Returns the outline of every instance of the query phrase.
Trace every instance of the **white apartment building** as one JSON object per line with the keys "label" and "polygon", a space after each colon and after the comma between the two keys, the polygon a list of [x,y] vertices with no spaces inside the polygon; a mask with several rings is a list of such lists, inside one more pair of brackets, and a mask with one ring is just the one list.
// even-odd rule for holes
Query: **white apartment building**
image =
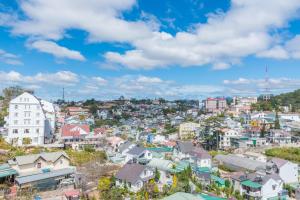
{"label": "white apartment building", "polygon": [[9,114],[6,119],[8,130],[8,134],[6,138],[6,141],[14,145],[22,145],[26,144],[37,145],[43,145],[47,140],[51,139],[55,128],[55,114],[53,104],[44,100],[40,100],[32,94],[26,92],[11,100],[9,106],[8,110]]}

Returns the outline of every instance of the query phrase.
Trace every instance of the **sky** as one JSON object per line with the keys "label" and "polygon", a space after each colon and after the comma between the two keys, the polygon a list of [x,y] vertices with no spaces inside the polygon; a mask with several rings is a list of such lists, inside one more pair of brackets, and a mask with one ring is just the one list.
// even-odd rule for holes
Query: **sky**
{"label": "sky", "polygon": [[47,100],[55,100],[62,97],[62,92],[64,87],[66,100],[80,100],[93,98],[101,100],[116,99],[122,95],[129,98],[202,99],[206,97],[221,96],[253,96],[262,94],[269,87],[272,94],[277,94],[294,90],[300,88],[300,0],[193,0],[55,0],[0,0],[0,89],[10,86],[20,86],[34,90],[36,95]]}

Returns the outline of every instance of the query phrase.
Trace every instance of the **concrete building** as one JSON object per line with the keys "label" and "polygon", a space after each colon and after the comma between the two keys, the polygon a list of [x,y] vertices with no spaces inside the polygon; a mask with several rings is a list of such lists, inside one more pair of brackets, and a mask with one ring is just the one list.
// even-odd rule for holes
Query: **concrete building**
{"label": "concrete building", "polygon": [[195,136],[200,127],[200,124],[192,122],[186,122],[188,123],[184,123],[180,124],[179,129],[179,136],[180,138],[191,137]]}
{"label": "concrete building", "polygon": [[10,101],[9,108],[9,114],[6,119],[8,130],[8,134],[5,141],[14,145],[22,145],[26,144],[35,145],[42,145],[50,141],[53,135],[55,128],[55,114],[53,104],[49,102],[39,99],[33,95],[29,93],[25,92],[17,97]]}
{"label": "concrete building", "polygon": [[227,107],[227,103],[225,98],[207,98],[207,99],[203,101],[204,107],[205,112],[209,112],[213,113],[220,112],[224,111]]}

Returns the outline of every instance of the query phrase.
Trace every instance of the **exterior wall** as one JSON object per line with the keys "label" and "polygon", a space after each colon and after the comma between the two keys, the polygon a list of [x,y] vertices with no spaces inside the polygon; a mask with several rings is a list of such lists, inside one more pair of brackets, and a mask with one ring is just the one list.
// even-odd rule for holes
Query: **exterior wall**
{"label": "exterior wall", "polygon": [[298,181],[298,165],[290,162],[288,162],[279,169],[279,176],[283,179],[284,183],[297,183]]}
{"label": "exterior wall", "polygon": [[70,161],[63,156],[61,157],[60,157],[57,161],[53,163],[53,168],[54,170],[66,168],[70,166]]}
{"label": "exterior wall", "polygon": [[[15,145],[23,145],[23,138],[31,138],[31,145],[44,145],[45,132],[47,135],[49,131],[45,124],[49,123],[46,117],[39,100],[34,96],[26,92],[12,100],[9,105],[9,114],[7,119],[8,133],[6,141]],[[53,115],[52,118],[53,121]],[[55,116],[54,119],[55,122]]]}
{"label": "exterior wall", "polygon": [[269,198],[273,197],[277,197],[280,192],[282,191],[283,187],[283,183],[280,181],[278,182],[272,179],[269,180],[269,181],[265,183],[261,189],[262,200],[267,200]]}
{"label": "exterior wall", "polygon": [[200,159],[202,160],[198,160],[197,165],[200,167],[206,167],[211,168],[212,167],[211,163],[211,159]]}
{"label": "exterior wall", "polygon": [[[9,106],[8,127],[8,134],[7,141],[11,143],[14,140],[16,140],[18,145],[22,145],[23,138],[31,138],[33,145],[40,145],[44,144],[43,138],[44,134],[44,129],[45,117],[40,105],[39,101],[32,95],[28,93],[24,93],[11,101]],[[24,133],[28,129],[30,133]],[[18,131],[18,133],[14,133],[14,129]]]}
{"label": "exterior wall", "polygon": [[180,137],[184,137],[186,135],[195,135],[195,131],[196,132],[199,127],[200,129],[200,124],[191,122],[186,123],[180,124],[179,131],[179,133]]}
{"label": "exterior wall", "polygon": [[[134,184],[126,183],[127,186],[129,191],[133,192],[137,192],[142,189],[143,185],[143,182],[139,180],[140,181],[138,181],[135,183]],[[119,187],[123,187],[125,186],[125,182],[121,181],[123,180],[118,180],[117,178],[116,182],[116,186]]]}

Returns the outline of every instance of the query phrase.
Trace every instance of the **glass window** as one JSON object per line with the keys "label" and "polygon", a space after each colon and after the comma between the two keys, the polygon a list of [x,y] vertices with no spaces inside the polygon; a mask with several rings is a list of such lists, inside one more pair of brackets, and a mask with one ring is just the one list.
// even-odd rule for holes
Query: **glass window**
{"label": "glass window", "polygon": [[18,133],[18,129],[13,129],[13,133],[17,134]]}
{"label": "glass window", "polygon": [[36,124],[39,125],[40,123],[39,119],[38,121],[37,119]]}
{"label": "glass window", "polygon": [[29,129],[25,129],[24,132],[24,133],[28,133],[27,134],[31,131]]}
{"label": "glass window", "polygon": [[14,125],[17,125],[18,124],[18,120],[14,120]]}
{"label": "glass window", "polygon": [[18,113],[15,113],[14,116],[17,117],[18,117]]}
{"label": "glass window", "polygon": [[39,133],[39,129],[36,129],[36,133]]}
{"label": "glass window", "polygon": [[15,109],[18,109],[18,105],[15,105]]}

